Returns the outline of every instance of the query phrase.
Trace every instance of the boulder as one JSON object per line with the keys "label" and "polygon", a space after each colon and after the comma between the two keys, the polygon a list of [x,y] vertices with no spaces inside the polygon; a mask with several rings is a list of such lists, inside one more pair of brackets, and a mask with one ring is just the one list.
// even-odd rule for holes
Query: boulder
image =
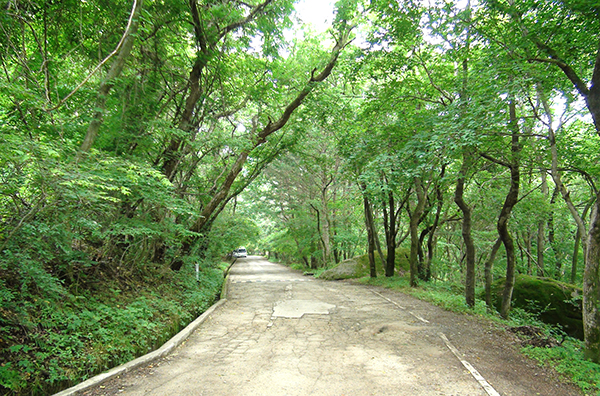
{"label": "boulder", "polygon": [[[547,278],[543,278],[519,274],[516,278],[512,301],[512,307],[518,307],[536,316],[544,323],[559,326],[567,334],[572,337],[583,339],[582,302],[582,289],[573,285]],[[500,309],[505,278],[501,278],[492,283],[492,296],[495,307]]]}
{"label": "boulder", "polygon": [[356,278],[361,277],[361,270],[359,262],[356,258],[352,258],[343,261],[338,265],[332,268],[327,270],[320,274],[319,279],[330,280],[338,280]]}
{"label": "boulder", "polygon": [[[370,269],[367,254],[348,259],[343,261],[338,265],[321,273],[319,277],[320,279],[329,280],[336,280],[360,278],[370,275]],[[400,248],[396,250],[396,274],[401,276],[405,274],[409,269],[407,249]],[[383,276],[384,273],[379,256],[376,251],[375,256],[378,276]]]}

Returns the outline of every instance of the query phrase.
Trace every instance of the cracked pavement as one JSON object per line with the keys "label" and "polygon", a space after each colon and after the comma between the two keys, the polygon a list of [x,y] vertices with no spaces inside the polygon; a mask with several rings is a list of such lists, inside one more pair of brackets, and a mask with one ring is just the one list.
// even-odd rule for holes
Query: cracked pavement
{"label": "cracked pavement", "polygon": [[[548,394],[547,389],[562,395],[578,394],[574,389],[559,383],[545,373],[532,373],[531,378],[548,382],[541,389],[527,380],[519,380],[508,371],[504,375],[483,362],[493,358],[485,355],[488,344],[480,351],[476,339],[461,341],[463,337],[469,337],[470,324],[454,329],[452,324],[467,320],[463,316],[445,312],[428,304],[402,294],[343,282],[325,282],[306,277],[286,267],[253,256],[237,260],[230,272],[227,302],[214,312],[174,353],[145,367],[131,372],[84,394],[95,395],[338,395],[490,395],[449,348],[441,335],[446,334],[464,356],[483,369],[482,374],[502,395]],[[495,341],[493,330],[484,333],[489,342],[501,345],[504,341]],[[523,365],[531,370],[537,370],[524,360]],[[516,371],[522,374],[524,369],[517,367]],[[500,359],[496,364],[505,365]]]}

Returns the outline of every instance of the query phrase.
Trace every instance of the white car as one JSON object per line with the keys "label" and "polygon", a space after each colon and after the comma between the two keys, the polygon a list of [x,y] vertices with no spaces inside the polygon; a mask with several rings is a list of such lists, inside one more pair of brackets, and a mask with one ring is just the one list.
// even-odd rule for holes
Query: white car
{"label": "white car", "polygon": [[244,247],[234,250],[233,255],[234,258],[246,258],[247,256],[247,251]]}

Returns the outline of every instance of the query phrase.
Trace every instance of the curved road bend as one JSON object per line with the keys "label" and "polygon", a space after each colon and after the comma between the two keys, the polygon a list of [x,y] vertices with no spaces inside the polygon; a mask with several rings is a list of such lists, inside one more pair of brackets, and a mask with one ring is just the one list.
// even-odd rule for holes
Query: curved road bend
{"label": "curved road bend", "polygon": [[[482,371],[483,379],[475,366],[469,371],[470,362],[462,363],[464,355],[452,345],[456,333],[427,319],[429,310],[437,309],[412,298],[342,282],[325,282],[306,277],[283,266],[271,263],[258,257],[237,260],[231,270],[228,300],[174,353],[146,368],[131,372],[103,387],[102,394],[135,395],[208,395],[212,396],[279,395],[421,395],[526,395],[539,393],[524,388],[512,378],[499,378],[498,374]],[[490,380],[485,375],[491,375],[497,384]],[[450,334],[446,341],[443,332]],[[499,385],[505,389],[493,388]]]}

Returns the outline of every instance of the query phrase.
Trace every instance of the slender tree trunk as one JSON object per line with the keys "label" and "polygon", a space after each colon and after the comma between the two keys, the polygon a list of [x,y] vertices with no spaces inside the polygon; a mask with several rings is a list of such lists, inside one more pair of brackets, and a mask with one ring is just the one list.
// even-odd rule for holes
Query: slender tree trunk
{"label": "slender tree trunk", "polygon": [[388,222],[389,226],[389,230],[386,231],[387,253],[385,272],[385,277],[392,277],[395,272],[395,262],[396,240],[396,230],[395,207],[394,196],[392,191],[388,191],[388,204],[389,220]]}
{"label": "slender tree trunk", "polygon": [[331,255],[331,240],[330,236],[331,230],[331,220],[329,215],[329,211],[327,199],[326,189],[322,189],[321,204],[323,217],[322,220],[321,236],[324,250],[323,255],[324,265],[327,265],[329,263]]}
{"label": "slender tree trunk", "polygon": [[490,310],[493,308],[493,303],[491,287],[493,280],[493,272],[492,274],[493,265],[496,255],[499,249],[502,244],[501,238],[498,238],[494,244],[491,251],[487,261],[484,266],[485,290],[485,296],[486,304]]}
{"label": "slender tree trunk", "polygon": [[[552,125],[552,113],[548,102],[542,90],[538,86],[538,95],[544,108],[546,114],[547,120],[548,138],[550,146],[551,158],[551,175],[556,187],[552,200],[554,198],[554,194],[560,193],[572,217],[576,223],[579,231],[581,235],[588,235],[588,231],[582,217],[579,213],[575,205],[572,201],[569,192],[562,182],[562,178],[558,168],[558,152],[556,144],[556,138],[554,129]],[[582,241],[584,252],[584,257],[588,257],[585,253],[587,247],[584,239]],[[551,245],[555,248],[552,235]]]}
{"label": "slender tree trunk", "polygon": [[[540,219],[538,223],[537,234],[537,266],[536,270],[537,276],[542,277],[544,276],[544,262],[545,240],[545,227],[546,219]],[[545,200],[547,200],[549,191],[548,189],[547,176],[546,170],[542,169],[540,172],[541,180],[541,191],[543,196]]]}
{"label": "slender tree trunk", "polygon": [[94,108],[94,114],[92,120],[89,125],[85,136],[80,148],[79,158],[81,153],[87,153],[91,148],[98,134],[99,129],[103,122],[103,117],[109,92],[114,85],[115,79],[119,77],[130,54],[136,37],[136,33],[139,25],[139,18],[143,3],[143,0],[134,0],[134,4],[130,18],[130,22],[126,30],[120,43],[121,47],[106,76],[99,89],[98,94]]}
{"label": "slender tree trunk", "polygon": [[525,252],[527,263],[527,273],[528,275],[532,275],[532,239],[530,230],[526,230],[524,238],[525,246]]}
{"label": "slender tree trunk", "polygon": [[510,310],[516,272],[515,251],[513,239],[509,231],[508,226],[509,219],[513,208],[518,201],[518,197],[520,184],[520,172],[519,155],[520,151],[519,136],[519,129],[518,120],[516,116],[516,106],[513,100],[509,104],[509,112],[511,133],[512,137],[511,142],[511,149],[512,157],[510,165],[510,173],[511,175],[510,188],[498,219],[497,225],[498,233],[505,248],[507,259],[506,279],[503,292],[500,314],[503,318],[507,318]]}
{"label": "slender tree trunk", "polygon": [[[585,346],[585,357],[596,363],[600,363],[600,316],[598,306],[600,299],[600,283],[598,279],[600,264],[600,222],[598,218],[600,210],[600,197],[597,192],[593,209],[588,233],[582,232],[585,228],[583,221],[576,216],[569,203],[565,200],[583,235],[587,235],[583,248],[585,260],[583,299],[583,315]],[[596,131],[600,136],[600,47],[597,51],[591,80],[588,84],[579,77],[578,73],[569,63],[562,59],[558,53],[545,42],[539,39],[535,34],[531,34],[521,19],[521,14],[514,12],[510,15],[519,25],[524,39],[528,39],[536,45],[541,52],[548,57],[540,61],[552,63],[562,70],[565,76],[573,85],[585,102],[589,112],[592,117]],[[554,160],[557,156],[553,152],[553,179],[555,175]],[[561,193],[565,199],[566,189],[561,188]],[[549,130],[553,129],[549,123]]]}
{"label": "slender tree trunk", "polygon": [[326,257],[327,259],[326,250],[326,244],[323,235],[320,210],[313,205],[309,205],[315,210],[316,214],[316,229],[322,249],[322,259],[324,264],[327,262]]}
{"label": "slender tree trunk", "polygon": [[410,237],[411,241],[410,250],[410,256],[409,260],[410,264],[410,286],[415,288],[418,284],[418,258],[419,238],[418,227],[420,220],[425,208],[427,198],[427,194],[421,178],[418,177],[414,179],[415,190],[417,197],[417,202],[413,211],[411,213],[408,202],[407,205],[409,210],[410,220],[409,224],[410,230]]}
{"label": "slender tree trunk", "polygon": [[386,263],[386,259],[384,254],[383,253],[379,236],[378,235],[377,229],[373,220],[373,227],[374,237],[376,249],[378,253],[382,267],[383,268],[385,268]]}
{"label": "slender tree trunk", "polygon": [[571,284],[575,284],[576,280],[577,272],[578,257],[580,248],[581,236],[580,231],[578,228],[574,239],[574,244],[572,260],[570,279]]}
{"label": "slender tree trunk", "polygon": [[[463,148],[461,168],[459,172],[455,190],[454,201],[461,211],[463,216],[461,232],[465,246],[466,264],[465,287],[465,298],[466,304],[470,307],[474,307],[475,303],[475,247],[472,235],[472,208],[468,205],[464,199],[464,189],[468,173],[474,159],[473,147],[469,146]],[[461,108],[461,112],[467,112],[469,99],[468,90],[468,85],[469,71],[468,66],[470,49],[471,5],[470,0],[468,0],[465,9],[467,13],[466,40],[466,55],[462,62],[462,86],[460,92],[460,96],[462,101]]]}
{"label": "slender tree trunk", "polygon": [[[578,267],[579,250],[582,243],[583,236],[579,227],[578,227],[576,232],[574,244],[572,261],[570,279],[571,284],[575,284],[577,275]],[[586,218],[589,210],[592,206],[594,202],[589,202],[585,207],[582,213],[581,217]]]}
{"label": "slender tree trunk", "polygon": [[462,235],[465,246],[466,254],[465,300],[468,306],[472,308],[475,304],[475,248],[472,236],[472,208],[464,201],[464,187],[467,174],[472,162],[472,155],[467,147],[463,153],[463,159],[460,171],[458,177],[455,191],[454,200],[457,205],[463,214],[462,227]]}
{"label": "slender tree trunk", "polygon": [[377,278],[377,273],[374,254],[375,246],[375,236],[374,223],[371,205],[365,191],[366,187],[363,184],[363,200],[365,220],[365,226],[367,230],[368,247],[367,249],[369,262],[370,274],[370,278]]}

